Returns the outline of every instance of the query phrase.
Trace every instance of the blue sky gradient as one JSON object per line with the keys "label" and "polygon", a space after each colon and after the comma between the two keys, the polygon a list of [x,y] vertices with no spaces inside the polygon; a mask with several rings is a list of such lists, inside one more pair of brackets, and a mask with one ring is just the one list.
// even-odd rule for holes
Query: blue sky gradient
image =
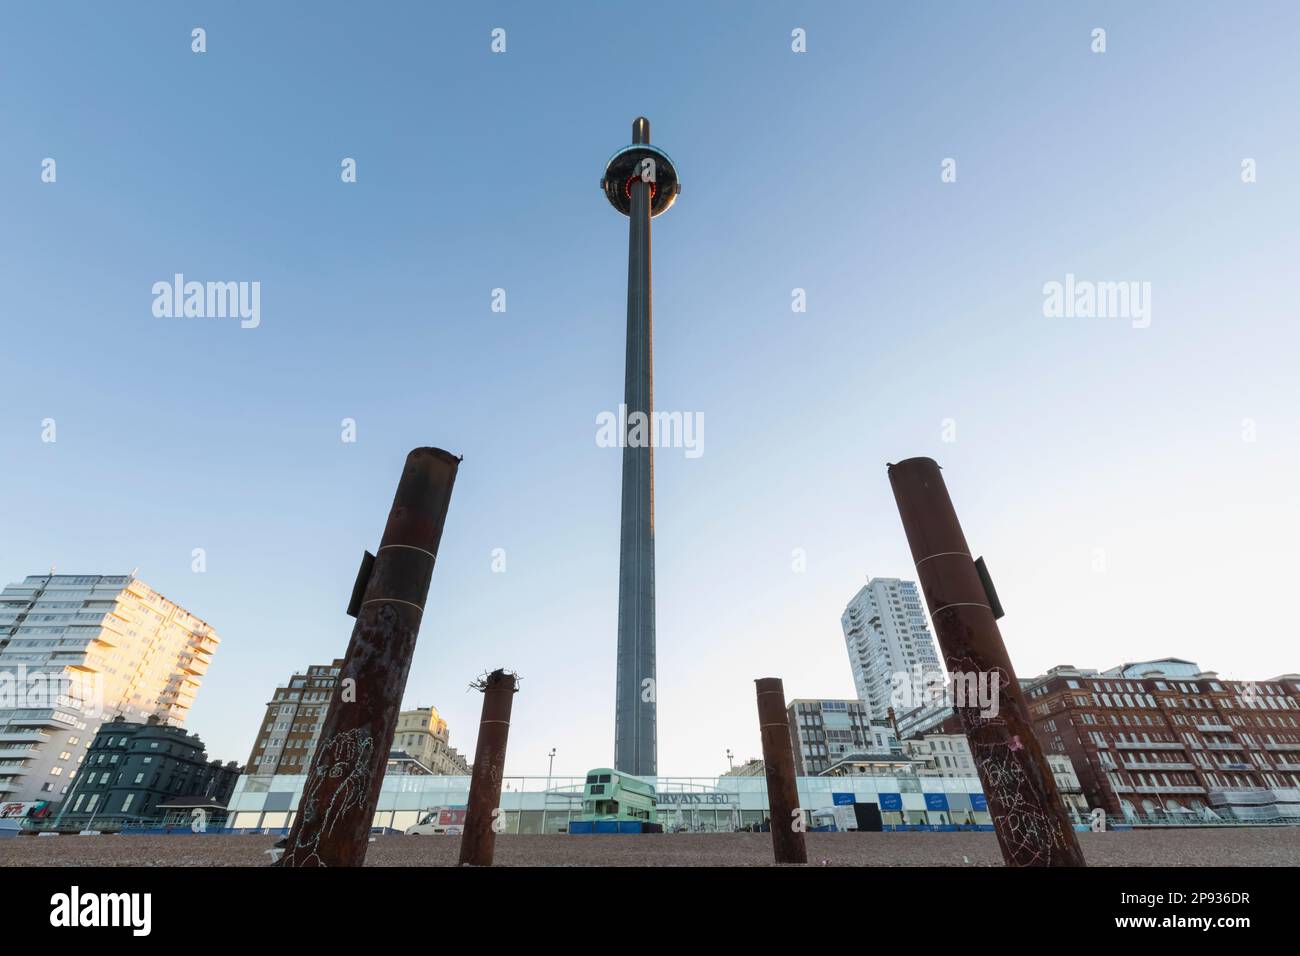
{"label": "blue sky gradient", "polygon": [[[660,773],[709,775],[759,751],[752,679],[781,675],[789,697],[853,696],[838,616],[868,575],[913,576],[884,463],[923,454],[940,461],[972,547],[986,556],[1007,611],[1002,628],[1019,674],[1175,655],[1243,680],[1299,670],[1294,629],[1276,610],[1294,589],[1297,494],[1297,77],[1294,4],[757,4],[663,3],[646,26],[608,4],[55,4],[8,8],[0,37],[0,307],[4,314],[0,574],[130,571],[210,622],[224,639],[188,723],[221,759],[246,760],[269,693],[293,671],[343,654],[352,622],[343,613],[362,549],[375,547],[406,450],[431,443],[464,455],[405,703],[438,706],[459,749],[472,754],[480,698],[466,687],[482,671],[504,665],[522,674],[507,772],[542,773],[554,745],[557,772],[578,773],[612,759],[620,452],[596,446],[596,416],[622,401],[627,226],[597,190],[604,163],[643,113],[683,178],[681,200],[654,224],[656,407],[704,414],[704,455],[656,454]],[[261,323],[153,317],[151,286],[179,272],[194,280],[261,282]],[[1065,278],[1152,283],[1152,321],[1044,317],[1042,286]],[[358,183],[340,182],[342,157],[358,160]],[[808,30],[808,53],[790,52],[792,28]],[[42,158],[57,159],[58,183],[40,182]],[[207,29],[208,53],[190,52],[194,26]],[[507,53],[489,51],[492,28],[507,29]],[[1107,29],[1107,53],[1090,52],[1092,28]],[[957,182],[939,182],[943,158],[957,159]],[[341,419],[357,420],[357,443],[340,441]],[[1258,161],[1258,183],[1240,181],[1245,157]],[[193,548],[207,550],[207,573],[191,573]],[[56,419],[58,442],[41,442],[42,419]],[[807,313],[791,312],[793,288],[807,290]],[[506,549],[507,573],[492,573],[492,549]],[[489,310],[496,287],[507,290],[507,313]]]}

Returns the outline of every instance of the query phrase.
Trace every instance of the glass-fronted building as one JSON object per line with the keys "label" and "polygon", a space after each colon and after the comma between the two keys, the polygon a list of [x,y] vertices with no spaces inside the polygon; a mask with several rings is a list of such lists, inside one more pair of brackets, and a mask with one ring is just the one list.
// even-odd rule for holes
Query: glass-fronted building
{"label": "glass-fronted building", "polygon": [[[857,802],[877,805],[885,825],[992,825],[977,776],[925,776],[901,773],[896,775],[863,774],[837,777],[797,777],[800,805],[808,814],[810,827]],[[766,776],[676,777],[655,777],[657,819],[665,828],[699,831],[730,831],[762,823],[767,816]],[[567,777],[505,777],[500,802],[506,833],[562,833],[580,814],[586,775]],[[403,831],[436,807],[463,807],[467,804],[470,776],[400,776],[388,774],[383,781],[374,826]],[[290,827],[304,787],[306,776],[280,774],[241,776],[231,799],[226,827],[233,830],[281,830]]]}

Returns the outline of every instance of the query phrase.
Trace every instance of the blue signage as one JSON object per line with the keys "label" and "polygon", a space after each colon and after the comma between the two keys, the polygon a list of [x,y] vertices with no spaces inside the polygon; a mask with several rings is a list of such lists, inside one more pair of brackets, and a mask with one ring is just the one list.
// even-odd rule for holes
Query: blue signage
{"label": "blue signage", "polygon": [[900,793],[879,793],[879,809],[883,812],[887,811],[902,812],[902,801]]}
{"label": "blue signage", "polygon": [[969,796],[971,804],[973,810],[978,811],[987,811],[988,809],[986,797],[982,794],[971,793]]}
{"label": "blue signage", "polygon": [[833,805],[840,806],[846,806],[853,805],[855,801],[853,793],[832,792]]}
{"label": "blue signage", "polygon": [[946,794],[940,793],[924,793],[926,810],[946,811],[949,810]]}

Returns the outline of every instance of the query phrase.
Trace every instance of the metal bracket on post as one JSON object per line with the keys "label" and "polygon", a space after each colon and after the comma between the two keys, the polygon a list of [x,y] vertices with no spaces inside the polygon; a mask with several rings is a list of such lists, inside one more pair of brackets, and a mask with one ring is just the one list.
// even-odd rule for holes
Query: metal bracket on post
{"label": "metal bracket on post", "polygon": [[1000,619],[1004,616],[1004,612],[983,558],[982,556],[975,560],[975,567],[984,591],[987,597],[995,620]]}
{"label": "metal bracket on post", "polygon": [[365,551],[359,568],[351,597],[346,611],[347,615],[356,618],[359,612],[362,599],[375,562],[375,556],[368,551]]}

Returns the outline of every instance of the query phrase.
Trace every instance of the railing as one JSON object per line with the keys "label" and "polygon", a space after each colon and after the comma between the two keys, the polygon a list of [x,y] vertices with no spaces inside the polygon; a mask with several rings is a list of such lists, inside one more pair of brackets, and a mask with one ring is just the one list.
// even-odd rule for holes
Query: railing
{"label": "railing", "polygon": [[1243,789],[1229,790],[1211,790],[1208,796],[1210,804],[1217,806],[1255,806],[1270,805],[1276,802],[1276,798],[1272,790],[1261,788]]}
{"label": "railing", "polygon": [[1187,813],[1144,814],[1120,818],[1108,817],[1108,823],[1123,824],[1134,827],[1178,827],[1182,826],[1200,828],[1283,827],[1295,827],[1300,821],[1294,818],[1279,818],[1246,820],[1203,817],[1195,812]]}
{"label": "railing", "polygon": [[25,819],[22,826],[23,831],[40,832],[56,832],[74,834],[86,829],[103,832],[116,832],[125,827],[157,827],[161,825],[160,818],[135,815],[109,814],[88,815],[84,814],[66,814],[60,820],[56,809],[50,816],[39,819]]}

